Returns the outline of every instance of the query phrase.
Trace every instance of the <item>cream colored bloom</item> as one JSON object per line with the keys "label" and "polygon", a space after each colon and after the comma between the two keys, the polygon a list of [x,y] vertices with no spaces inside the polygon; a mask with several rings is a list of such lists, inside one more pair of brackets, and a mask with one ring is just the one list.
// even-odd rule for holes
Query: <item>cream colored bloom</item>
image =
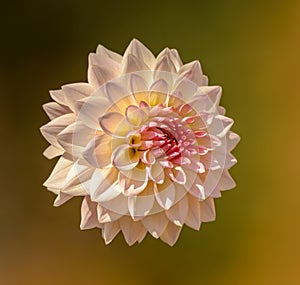
{"label": "cream colored bloom", "polygon": [[96,53],[89,55],[88,83],[78,83],[63,86],[61,90],[49,92],[55,102],[45,103],[44,108],[51,121],[40,129],[50,145],[44,154],[47,158],[60,157],[51,175],[44,184],[48,189],[58,195],[53,205],[58,206],[75,196],[83,196],[81,229],[100,227],[105,243],[110,243],[121,230],[128,245],[143,241],[148,231],[154,238],[159,238],[170,245],[175,243],[184,224],[198,231],[202,222],[214,221],[215,217],[214,198],[220,197],[221,191],[233,188],[235,184],[228,172],[229,168],[235,164],[236,160],[230,152],[239,141],[239,136],[230,131],[233,120],[225,116],[225,109],[219,106],[221,91],[220,86],[208,86],[207,76],[203,75],[199,61],[183,64],[176,50],[166,48],[155,58],[151,52],[137,40],[133,40],[122,56],[99,45]]}

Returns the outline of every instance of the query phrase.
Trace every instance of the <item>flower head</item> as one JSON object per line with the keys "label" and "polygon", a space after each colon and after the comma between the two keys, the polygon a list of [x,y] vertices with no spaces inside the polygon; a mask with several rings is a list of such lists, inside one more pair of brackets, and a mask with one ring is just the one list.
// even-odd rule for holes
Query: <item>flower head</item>
{"label": "flower head", "polygon": [[99,45],[96,53],[89,56],[88,83],[80,83],[65,85],[59,90],[50,92],[52,98],[55,102],[45,103],[44,108],[51,121],[40,129],[50,145],[44,153],[47,158],[60,157],[51,175],[44,184],[48,189],[58,195],[53,205],[58,206],[75,196],[83,196],[81,229],[87,229],[97,227],[101,229],[104,240],[108,244],[121,230],[128,244],[142,241],[148,232],[153,236],[171,245],[175,243],[184,224],[198,230],[202,222],[213,221],[215,217],[214,198],[220,197],[221,191],[233,188],[235,184],[228,172],[229,168],[235,164],[236,160],[230,152],[239,141],[239,136],[230,131],[233,120],[225,116],[225,109],[219,106],[221,91],[220,86],[208,86],[207,76],[203,75],[200,63],[196,61],[183,65],[177,50],[165,48],[156,58],[140,41],[132,40],[123,57]]}

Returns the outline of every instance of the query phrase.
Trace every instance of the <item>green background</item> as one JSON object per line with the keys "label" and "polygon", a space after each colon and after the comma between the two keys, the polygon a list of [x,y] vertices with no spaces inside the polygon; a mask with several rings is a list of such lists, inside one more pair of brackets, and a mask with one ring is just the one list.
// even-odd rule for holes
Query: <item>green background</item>
{"label": "green background", "polygon": [[[1,140],[0,285],[94,284],[244,284],[300,284],[299,173],[299,127],[300,5],[298,1],[101,1],[6,1],[1,4],[0,84],[1,88],[0,119]],[[120,234],[109,246],[105,246],[98,230],[80,231],[80,198],[74,199],[59,208],[51,207],[55,196],[41,186],[56,162],[43,158],[42,153],[47,144],[38,131],[48,120],[40,105],[50,100],[47,90],[59,88],[63,84],[86,80],[87,56],[100,43],[122,54],[133,37],[138,38],[156,54],[165,47],[177,48],[184,62],[199,59],[212,84],[223,85],[222,105],[227,108],[227,115],[235,119],[233,130],[241,135],[242,141],[234,152],[239,162],[231,171],[238,185],[234,190],[226,192],[216,201],[217,222],[203,224],[200,233],[185,227],[176,245],[172,248],[149,236],[139,245],[128,247]]]}

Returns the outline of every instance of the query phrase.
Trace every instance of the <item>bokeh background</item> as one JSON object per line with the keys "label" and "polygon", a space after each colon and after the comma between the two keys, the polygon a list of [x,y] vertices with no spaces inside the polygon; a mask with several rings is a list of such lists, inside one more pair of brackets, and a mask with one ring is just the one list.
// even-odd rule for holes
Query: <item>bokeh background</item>
{"label": "bokeh background", "polygon": [[[0,84],[1,88],[0,115],[1,144],[0,257],[0,285],[119,284],[144,285],[161,284],[250,284],[300,284],[300,216],[299,157],[300,130],[299,126],[300,82],[300,1],[279,1],[94,1],[58,0],[30,1],[2,1],[1,6]],[[235,119],[233,130],[241,135],[242,141],[234,152],[239,162],[231,171],[238,185],[235,189],[224,193],[222,198],[216,201],[217,222],[203,224],[200,233],[185,227],[176,245],[172,248],[148,236],[142,244],[128,247],[120,234],[109,246],[105,246],[98,230],[80,231],[80,199],[74,199],[59,208],[51,207],[55,196],[43,188],[42,184],[56,163],[43,157],[42,152],[47,145],[39,132],[39,127],[48,121],[40,105],[50,100],[47,90],[59,88],[63,84],[86,80],[87,56],[100,43],[122,54],[133,36],[139,39],[156,54],[165,47],[178,48],[184,63],[198,58],[211,83],[223,86],[222,104],[227,108],[227,114]]]}

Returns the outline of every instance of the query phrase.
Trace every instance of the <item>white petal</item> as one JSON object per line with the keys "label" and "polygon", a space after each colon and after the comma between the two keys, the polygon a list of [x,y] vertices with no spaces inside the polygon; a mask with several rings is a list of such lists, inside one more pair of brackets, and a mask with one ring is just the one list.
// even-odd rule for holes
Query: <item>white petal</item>
{"label": "white petal", "polygon": [[188,212],[185,220],[185,224],[193,229],[198,230],[199,230],[201,225],[200,208],[200,201],[197,200],[197,199],[190,195],[187,195],[188,201]]}
{"label": "white petal", "polygon": [[50,102],[45,104],[44,103],[43,108],[44,110],[50,119],[52,120],[65,114],[73,112],[66,106],[64,106],[59,104],[55,102]]}
{"label": "white petal", "polygon": [[130,54],[134,55],[136,57],[140,60],[143,61],[151,70],[153,67],[155,62],[155,58],[153,54],[151,53],[149,49],[144,46],[141,42],[136,39],[133,39],[126,50],[123,57],[125,58],[126,57]]}
{"label": "white petal", "polygon": [[101,204],[102,206],[110,211],[114,212],[115,214],[122,215],[127,215],[128,213],[128,198],[126,197],[121,193],[116,197],[108,201],[102,202]]}
{"label": "white petal", "polygon": [[161,184],[164,182],[165,175],[164,174],[164,170],[162,166],[161,166],[159,162],[155,162],[154,164],[150,166],[149,171],[149,177],[155,182]]}
{"label": "white petal", "polygon": [[237,134],[230,131],[229,131],[227,135],[227,147],[228,151],[232,151],[238,143],[240,141],[240,137]]}
{"label": "white petal", "polygon": [[[121,190],[124,195],[129,196],[137,195],[145,189],[148,183],[148,178],[146,174],[145,170],[139,170],[137,167],[133,168],[134,169],[119,174],[119,186]],[[144,176],[143,178],[141,174],[138,173],[141,172],[145,175]]]}
{"label": "white petal", "polygon": [[182,227],[177,226],[174,224],[170,222],[169,222],[165,230],[161,236],[160,235],[161,240],[170,245],[171,246],[173,246],[176,242],[178,238],[181,231]]}
{"label": "white petal", "polygon": [[139,71],[148,70],[149,70],[149,67],[141,60],[135,56],[131,54],[130,54],[123,58],[122,65],[122,74],[130,73]]}
{"label": "white petal", "polygon": [[168,219],[176,225],[179,226],[183,226],[184,222],[185,222],[188,211],[188,199],[185,195],[181,200],[174,205],[168,210],[166,212]]}
{"label": "white petal", "polygon": [[143,192],[143,195],[139,195],[133,196],[128,197],[128,206],[129,212],[131,216],[134,220],[137,220],[146,216],[149,214],[154,204],[155,199],[153,193],[153,183],[149,183],[146,188]]}
{"label": "white petal", "polygon": [[115,221],[121,218],[122,216],[122,215],[112,211],[103,207],[99,204],[98,203],[97,210],[97,214],[99,223],[110,223]]}
{"label": "white petal", "polygon": [[233,188],[236,187],[236,184],[233,179],[230,175],[228,171],[229,170],[224,170],[221,177],[219,183],[219,187],[220,185],[221,190],[228,190]]}
{"label": "white petal", "polygon": [[111,166],[112,144],[111,137],[105,134],[100,134],[102,135],[97,136],[88,143],[83,153],[83,156],[87,161],[89,163],[93,166],[97,168],[103,168],[109,166]]}
{"label": "white petal", "polygon": [[182,66],[179,71],[180,76],[192,81],[195,83],[199,86],[203,85],[202,84],[202,77],[203,75],[201,66],[199,62],[200,61],[193,61]]}
{"label": "white petal", "polygon": [[123,233],[124,237],[126,241],[130,246],[134,244],[134,243],[138,241],[141,235],[144,231],[144,228],[142,223],[133,221],[130,217],[126,216],[124,216],[119,220],[119,224]]}
{"label": "white petal", "polygon": [[120,170],[125,171],[131,170],[132,169],[138,165],[139,161],[139,153],[133,148],[126,144],[125,144],[116,148],[112,155],[112,157],[113,165]]}
{"label": "white petal", "polygon": [[95,170],[91,180],[90,194],[93,201],[100,203],[101,203],[105,201],[113,199],[119,195],[121,193],[113,186],[116,184],[118,176],[118,170],[113,167],[111,168],[107,168],[102,170],[98,169]]}
{"label": "white petal", "polygon": [[214,199],[210,197],[205,200],[200,202],[200,211],[201,221],[206,222],[214,221],[216,217],[214,202]]}
{"label": "white petal", "polygon": [[76,101],[80,100],[89,96],[95,91],[95,88],[89,84],[85,83],[73,83],[75,84],[70,84],[62,86],[62,90],[65,95],[65,99],[68,106],[71,110],[75,112],[76,110]]}
{"label": "white petal", "polygon": [[98,88],[105,83],[110,80],[118,76],[120,72],[120,64],[108,57],[99,57],[98,55],[94,54],[90,54],[89,57],[88,79],[89,83],[96,88]]}
{"label": "white petal", "polygon": [[68,114],[66,114],[55,119],[51,121],[45,125],[40,128],[40,130],[42,134],[49,143],[55,146],[59,146],[59,145],[57,141],[57,135],[64,129],[75,121],[76,119],[75,115],[72,113]]}
{"label": "white petal", "polygon": [[164,212],[159,212],[161,213],[158,213],[146,216],[141,222],[142,222],[145,227],[152,236],[156,238],[159,238],[164,231],[168,223],[168,220]]}
{"label": "white petal", "polygon": [[141,76],[138,75],[134,73],[130,75],[130,89],[132,94],[133,94],[146,91],[148,90],[148,84],[146,80]]}
{"label": "white petal", "polygon": [[182,65],[182,61],[179,55],[177,50],[175,49],[171,49],[171,58],[175,66],[177,71],[179,70]]}
{"label": "white petal", "polygon": [[101,57],[108,57],[119,63],[121,63],[122,59],[122,56],[119,54],[110,50],[105,47],[101,45],[98,45],[96,53],[98,55]]}
{"label": "white petal", "polygon": [[176,196],[174,184],[170,179],[165,179],[164,183],[162,184],[155,184],[154,186],[154,190],[155,196],[157,201],[160,206],[167,210],[174,204],[175,198],[175,194]]}
{"label": "white petal", "polygon": [[82,202],[81,209],[81,220],[80,229],[85,230],[85,229],[89,229],[97,227],[99,227],[99,223],[97,217],[97,203],[91,201],[89,196],[85,196]]}
{"label": "white petal", "polygon": [[65,151],[62,147],[58,146],[59,147],[56,147],[52,145],[50,145],[43,153],[43,154],[46,158],[51,159],[58,156],[62,155]]}
{"label": "white petal", "polygon": [[63,193],[59,193],[54,202],[53,206],[58,207],[60,206],[71,199],[71,198],[75,197],[74,196]]}
{"label": "white petal", "polygon": [[51,174],[47,180],[45,181],[43,185],[48,188],[58,188],[58,189],[62,188],[62,187],[65,182],[67,175],[71,168],[74,162],[63,157],[61,157],[58,161],[53,170]]}
{"label": "white petal", "polygon": [[76,121],[76,122],[70,125],[60,132],[57,137],[58,141],[63,148],[70,154],[75,157],[80,157],[85,148],[88,143],[95,135],[95,130],[88,127],[80,121]]}
{"label": "white petal", "polygon": [[117,221],[113,222],[105,223],[103,226],[102,232],[104,240],[105,240],[105,244],[109,244],[115,237],[119,232],[120,230],[119,222]]}
{"label": "white petal", "polygon": [[107,113],[99,119],[99,122],[101,127],[103,131],[109,135],[116,137],[123,138],[121,137],[126,137],[127,133],[131,130],[132,130],[132,126],[131,126],[123,115],[119,113],[115,112],[110,112],[108,113]]}

